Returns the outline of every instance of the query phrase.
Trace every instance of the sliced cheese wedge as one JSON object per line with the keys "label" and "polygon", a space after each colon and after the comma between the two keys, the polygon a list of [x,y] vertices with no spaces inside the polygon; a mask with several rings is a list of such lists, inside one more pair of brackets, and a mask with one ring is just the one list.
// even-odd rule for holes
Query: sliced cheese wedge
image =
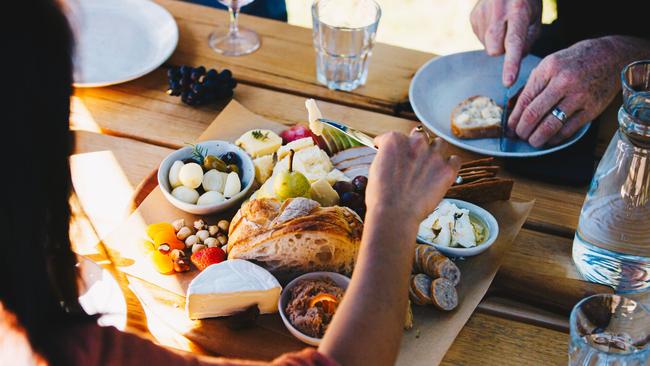
{"label": "sliced cheese wedge", "polygon": [[238,259],[231,259],[208,267],[192,280],[188,289],[186,307],[190,319],[199,319],[232,315],[253,305],[257,305],[261,313],[272,313],[277,312],[277,305],[281,291],[281,287],[275,277],[262,267],[247,261]]}
{"label": "sliced cheese wedge", "polygon": [[273,155],[264,155],[253,160],[254,168],[255,166],[255,171],[256,181],[260,184],[264,184],[272,174],[275,162],[274,161]]}
{"label": "sliced cheese wedge", "polygon": [[317,136],[321,136],[323,133],[324,124],[317,119],[322,118],[322,114],[316,103],[315,99],[308,99],[305,101],[305,105],[308,112],[309,127],[312,132]]}
{"label": "sliced cheese wedge", "polygon": [[314,140],[310,137],[304,138],[292,141],[287,144],[280,147],[277,152],[277,156],[279,160],[282,159],[290,153],[290,149],[296,152],[302,149],[314,146]]}
{"label": "sliced cheese wedge", "polygon": [[235,144],[245,150],[251,157],[255,158],[270,154],[272,154],[278,150],[282,144],[282,138],[278,136],[275,132],[269,130],[260,129],[256,130],[251,130],[245,133],[236,140]]}

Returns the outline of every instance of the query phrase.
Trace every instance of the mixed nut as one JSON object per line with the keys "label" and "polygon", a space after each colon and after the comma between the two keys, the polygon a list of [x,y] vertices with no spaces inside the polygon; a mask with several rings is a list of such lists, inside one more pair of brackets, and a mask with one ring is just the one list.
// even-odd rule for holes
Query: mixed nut
{"label": "mixed nut", "polygon": [[[158,272],[165,274],[185,272],[190,270],[190,263],[194,263],[200,270],[210,264],[223,260],[227,250],[228,234],[230,223],[226,220],[221,220],[213,225],[208,225],[204,220],[198,219],[188,226],[184,219],[178,219],[170,223],[164,222],[152,224],[147,227],[147,234],[151,240],[146,242],[151,254],[151,259]],[[213,248],[204,253],[198,253],[209,248]]]}
{"label": "mixed nut", "polygon": [[176,232],[177,238],[185,243],[187,249],[191,249],[192,254],[207,247],[219,247],[226,251],[226,245],[228,241],[228,232],[230,224],[227,220],[221,220],[214,225],[208,225],[204,220],[200,219],[193,222],[192,226],[187,226],[184,219],[179,219],[172,222],[172,226]]}

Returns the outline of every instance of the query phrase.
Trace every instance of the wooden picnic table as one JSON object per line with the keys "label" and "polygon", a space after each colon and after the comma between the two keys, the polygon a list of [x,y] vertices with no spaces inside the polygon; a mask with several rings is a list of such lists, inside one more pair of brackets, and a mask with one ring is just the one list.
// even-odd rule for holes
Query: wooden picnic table
{"label": "wooden picnic table", "polygon": [[[515,179],[512,200],[537,201],[527,222],[516,239],[489,292],[457,338],[445,357],[443,364],[521,365],[526,364],[566,364],[568,341],[568,311],[576,301],[587,294],[612,290],[580,280],[571,259],[571,243],[586,188],[548,184],[502,172]],[[415,71],[434,55],[378,43],[373,50],[367,85],[352,92],[331,91],[316,82],[315,62],[310,30],[275,21],[243,15],[240,23],[257,31],[262,37],[262,47],[251,55],[233,58],[219,56],[207,46],[207,36],[214,27],[227,27],[226,15],[223,11],[173,0],[155,0],[171,12],[179,26],[180,37],[177,49],[167,64],[203,65],[218,69],[229,68],[240,82],[235,92],[235,99],[247,108],[262,116],[289,125],[305,121],[304,97],[312,97],[326,102],[320,104],[325,115],[375,135],[392,130],[408,132],[418,123],[408,105],[408,85]],[[71,159],[75,194],[71,200],[75,214],[72,230],[73,244],[78,252],[98,261],[106,260],[98,241],[122,222],[134,201],[140,201],[152,187],[151,173],[169,152],[195,140],[214,119],[225,105],[190,107],[164,93],[167,81],[165,68],[161,67],[148,75],[128,83],[102,88],[76,89],[73,99],[71,124],[76,138],[75,154]],[[127,330],[151,336],[161,344],[204,354],[198,345],[147,318],[141,305],[127,286],[129,280],[122,274],[114,272],[127,297],[128,313]],[[452,148],[453,152],[466,159],[477,158],[475,154]]]}

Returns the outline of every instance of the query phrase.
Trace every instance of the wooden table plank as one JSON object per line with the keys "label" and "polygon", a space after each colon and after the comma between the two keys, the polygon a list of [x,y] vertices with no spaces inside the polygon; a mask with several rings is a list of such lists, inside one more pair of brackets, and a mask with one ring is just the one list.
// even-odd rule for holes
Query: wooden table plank
{"label": "wooden table plank", "polygon": [[[191,107],[181,103],[179,98],[167,96],[164,92],[166,85],[165,71],[160,69],[139,79],[125,84],[99,89],[77,89],[73,101],[73,128],[127,137],[154,144],[172,148],[178,148],[188,142],[193,142],[217,116],[223,105]],[[575,188],[539,182],[517,176],[512,176],[516,181],[512,197],[521,200],[537,200],[527,225],[569,237],[573,235],[584,196],[585,188]],[[238,102],[257,114],[288,125],[306,121],[305,98],[247,85],[239,85],[235,95]],[[393,130],[407,133],[416,125],[415,121],[360,109],[343,107],[339,104],[319,102],[324,114],[330,118],[347,122],[352,126],[374,135]],[[479,156],[451,146],[450,151],[470,160]]]}
{"label": "wooden table plank", "polygon": [[[538,199],[527,225],[531,230],[522,230],[494,283],[493,290],[481,304],[446,355],[444,364],[566,364],[567,335],[556,330],[566,330],[566,307],[575,302],[575,294],[591,292],[595,287],[580,280],[570,259],[571,241],[585,189],[551,185],[515,177],[516,183],[512,198],[521,200]],[[390,116],[407,98],[408,87],[414,71],[434,55],[380,44],[375,47],[367,85],[352,92],[331,91],[316,82],[311,30],[259,18],[242,16],[242,23],[257,30],[262,36],[263,47],[254,54],[237,58],[222,57],[207,47],[207,35],[213,28],[226,26],[226,14],[222,11],[172,0],[155,0],[171,11],[179,24],[180,43],[169,64],[203,64],[209,67],[230,68],[242,83],[236,90],[236,99],[253,112],[288,125],[305,121],[304,95],[332,102],[320,104],[326,116],[347,122],[354,127],[376,134],[391,130],[407,132],[415,125],[412,114],[406,119]],[[80,218],[73,225],[75,242],[79,242],[95,260],[103,255],[91,243],[93,238],[102,237],[121,222],[131,196],[136,187],[171,149],[193,141],[217,116],[223,105],[190,107],[165,94],[166,82],[165,71],[161,69],[135,81],[107,88],[77,90],[73,102],[73,126],[77,142],[76,152],[84,154],[73,157],[73,178],[77,195],[72,201]],[[129,331],[151,332],[164,344],[198,353],[203,351],[185,338],[164,327],[146,312],[127,286],[128,280],[118,273],[118,280],[126,294],[129,313]],[[102,199],[108,190],[111,203]],[[535,312],[535,305],[545,307],[544,311]],[[476,156],[462,151],[464,158]]]}
{"label": "wooden table plank", "polygon": [[261,35],[262,45],[259,50],[252,54],[240,57],[226,57],[218,54],[208,47],[207,40],[209,33],[218,28],[222,30],[226,27],[227,14],[223,11],[172,0],[157,0],[157,2],[169,10],[178,22],[180,36],[178,48],[171,58],[170,63],[177,64],[203,65],[229,68],[244,82],[285,91],[300,95],[307,95],[358,107],[392,113],[398,104],[408,99],[408,88],[410,80],[419,67],[434,56],[430,54],[379,43],[375,45],[370,62],[367,84],[351,92],[337,92],[329,90],[316,82],[315,67],[315,53],[312,43],[311,30],[272,20],[242,15],[240,20],[242,25],[253,29]]}
{"label": "wooden table plank", "polygon": [[74,188],[82,209],[88,217],[99,238],[103,237],[111,232],[120,223],[125,219],[130,199],[136,186],[151,172],[152,168],[158,165],[161,159],[172,151],[163,147],[147,144],[133,140],[84,131],[75,131],[75,155],[71,157],[71,170]]}
{"label": "wooden table plank", "polygon": [[[572,261],[572,239],[526,229],[522,229],[512,245],[510,255],[506,256],[491,288],[491,294],[501,294],[511,299],[516,299],[529,304],[536,305],[545,310],[554,312],[566,317],[574,305],[583,297],[597,293],[609,293],[613,292],[612,288],[587,282],[581,278]],[[547,326],[554,327],[550,322]]]}
{"label": "wooden table plank", "polygon": [[568,335],[554,330],[529,325],[514,321],[482,314],[475,313],[461,332],[443,360],[443,365],[511,365],[515,366],[524,365],[566,365],[568,360]]}
{"label": "wooden table plank", "polygon": [[[83,131],[77,131],[77,151],[87,153],[73,157],[73,175],[75,187],[81,199],[81,204],[102,236],[107,234],[125,219],[126,208],[137,183],[149,175],[151,167],[155,167],[162,158],[172,150],[132,140]],[[564,314],[582,294],[597,292],[605,292],[609,289],[581,281],[571,261],[571,240],[557,236],[523,229],[513,244],[511,253],[506,257],[493,286],[496,290],[507,293],[511,297],[545,306],[551,306],[554,310]],[[113,190],[111,197],[111,205],[107,205],[101,193],[101,183],[108,181],[107,176],[124,176],[129,183],[129,189]],[[84,167],[102,166],[103,173],[91,169],[74,169],[75,161],[77,166]],[[559,284],[565,283],[566,286],[555,285],[547,290],[544,283]],[[103,151],[110,151],[112,159],[107,160],[105,153],[98,154]],[[546,289],[543,299],[539,297],[540,289]],[[141,159],[132,159],[138,155]],[[560,292],[553,293],[553,288]]]}

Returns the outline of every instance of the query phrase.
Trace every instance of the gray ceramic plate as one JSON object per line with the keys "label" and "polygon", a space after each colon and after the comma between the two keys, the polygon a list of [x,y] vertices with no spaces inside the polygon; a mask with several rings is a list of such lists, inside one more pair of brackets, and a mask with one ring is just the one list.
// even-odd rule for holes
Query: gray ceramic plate
{"label": "gray ceramic plate", "polygon": [[[425,125],[439,136],[455,146],[486,155],[509,157],[529,157],[542,155],[560,150],[576,142],[586,133],[590,124],[587,124],[563,144],[550,147],[535,148],[526,142],[518,139],[508,139],[506,151],[500,151],[499,138],[473,139],[459,139],[452,134],[450,126],[450,115],[454,107],[463,100],[473,95],[484,95],[490,97],[499,104],[503,103],[504,88],[502,84],[502,72],[503,56],[493,57],[486,55],[484,51],[472,51],[434,58],[422,66],[412,79],[409,92],[410,102],[416,115]],[[516,91],[523,87],[532,69],[540,62],[540,58],[530,55],[523,59],[520,75],[511,90]]]}

